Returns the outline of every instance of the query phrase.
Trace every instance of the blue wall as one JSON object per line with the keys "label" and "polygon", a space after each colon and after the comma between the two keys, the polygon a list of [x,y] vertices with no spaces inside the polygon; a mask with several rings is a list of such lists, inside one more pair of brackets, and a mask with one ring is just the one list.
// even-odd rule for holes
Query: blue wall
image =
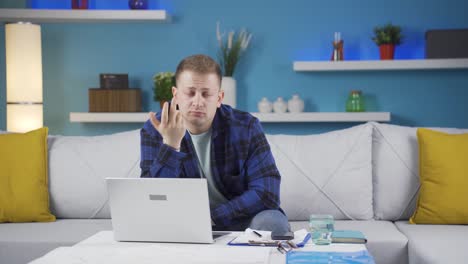
{"label": "blue wall", "polygon": [[[458,28],[468,28],[468,17],[464,14],[468,8],[468,0],[397,0],[391,1],[373,0],[351,1],[347,0],[325,1],[298,0],[294,1],[223,1],[211,0],[189,1],[159,0],[150,2],[150,7],[168,9],[174,19],[168,24],[148,23],[72,24],[42,24],[45,125],[49,127],[51,134],[80,135],[95,135],[139,128],[140,124],[86,124],[69,122],[69,112],[88,112],[87,89],[99,86],[99,72],[129,73],[131,87],[143,88],[144,94],[143,103],[145,111],[159,110],[159,104],[152,101],[152,75],[162,71],[174,71],[177,64],[185,56],[196,53],[204,53],[215,57],[217,49],[215,34],[216,21],[220,21],[224,31],[245,27],[254,34],[250,48],[239,66],[235,76],[238,82],[238,108],[252,112],[257,111],[256,103],[265,95],[272,101],[279,96],[290,98],[293,93],[299,93],[306,102],[306,111],[343,111],[346,98],[351,89],[360,89],[366,95],[368,111],[388,111],[392,113],[392,123],[415,126],[440,126],[468,128],[468,70],[420,71],[298,73],[293,71],[292,64],[294,60],[329,60],[333,32],[340,31],[345,44],[345,59],[378,59],[378,49],[370,39],[373,27],[390,22],[401,25],[405,36],[404,43],[396,49],[396,59],[419,59],[424,57],[424,32],[429,29]],[[355,124],[343,123],[307,123],[303,124],[263,124],[268,133],[291,133],[296,134],[313,133],[346,127]],[[5,96],[4,27],[0,37],[0,129],[5,129]],[[89,4],[93,8],[125,8],[127,1],[94,0]],[[54,1],[32,0],[29,5],[38,8],[66,8],[66,6],[51,6]],[[10,7],[14,1],[1,1],[0,7]]]}

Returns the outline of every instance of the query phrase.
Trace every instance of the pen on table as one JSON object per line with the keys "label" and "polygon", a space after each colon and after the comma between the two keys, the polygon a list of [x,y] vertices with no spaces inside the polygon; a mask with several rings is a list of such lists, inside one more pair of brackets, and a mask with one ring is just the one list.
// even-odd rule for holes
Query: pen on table
{"label": "pen on table", "polygon": [[262,237],[262,235],[258,232],[254,230],[253,229],[253,233],[257,235],[258,237]]}

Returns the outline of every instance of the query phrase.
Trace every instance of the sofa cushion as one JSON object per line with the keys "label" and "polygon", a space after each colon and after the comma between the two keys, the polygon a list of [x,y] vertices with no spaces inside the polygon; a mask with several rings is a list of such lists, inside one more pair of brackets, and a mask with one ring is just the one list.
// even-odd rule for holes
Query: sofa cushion
{"label": "sofa cushion", "polygon": [[99,231],[112,229],[111,220],[107,219],[59,219],[55,222],[45,223],[10,223],[0,224],[0,262],[11,264],[23,264],[41,256],[54,249],[61,246],[70,246],[91,236]]}
{"label": "sofa cushion", "polygon": [[419,158],[420,180],[421,186],[417,201],[417,206],[414,214],[410,219],[410,223],[425,224],[468,224],[468,195],[465,194],[468,189],[468,133],[465,134],[453,135],[427,129],[418,129],[417,133],[419,148]]}
{"label": "sofa cushion", "polygon": [[108,196],[105,181],[105,177],[140,177],[139,163],[140,157],[140,137],[139,130],[131,131],[101,136],[57,136],[49,137],[49,166],[51,209],[58,218],[111,218],[108,204]]}
{"label": "sofa cushion", "polygon": [[[375,218],[385,220],[408,220],[413,213],[415,208],[417,195],[419,189],[418,146],[416,135],[416,127],[410,127],[376,123],[372,122],[374,127],[372,151],[373,177],[374,207]],[[453,134],[466,133],[468,129],[432,128],[435,130]]]}
{"label": "sofa cushion", "polygon": [[[373,220],[365,221],[337,220],[335,223],[335,230],[359,230],[365,235],[368,240],[366,247],[374,258],[375,263],[382,264],[396,264],[394,263],[403,264],[408,263],[407,246],[408,240],[396,227],[392,222],[386,221],[375,221]],[[308,221],[301,221],[299,222],[290,222],[292,230],[298,230],[304,228],[308,229]]]}
{"label": "sofa cushion", "polygon": [[373,218],[372,197],[371,147],[372,131],[372,125],[364,124],[350,128],[321,134],[300,136],[284,135],[267,135],[276,164],[282,176],[281,189],[281,205],[290,220],[308,220],[311,214],[331,214],[336,219],[355,219],[364,220]]}
{"label": "sofa cushion", "polygon": [[0,222],[29,222],[33,221],[42,222],[55,221],[55,216],[50,213],[49,206],[49,197],[47,171],[47,138],[48,128],[45,127],[22,134],[8,134],[0,135],[0,218]]}
{"label": "sofa cushion", "polygon": [[465,263],[468,258],[468,238],[468,225],[415,225],[411,224],[407,221],[399,221],[395,223],[397,227],[408,239],[408,250],[409,262],[412,264],[422,264],[451,263]]}

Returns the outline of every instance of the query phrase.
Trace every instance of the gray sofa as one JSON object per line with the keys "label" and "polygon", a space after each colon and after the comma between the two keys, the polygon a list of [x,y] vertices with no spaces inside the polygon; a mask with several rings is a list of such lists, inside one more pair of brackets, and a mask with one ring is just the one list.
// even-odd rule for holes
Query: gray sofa
{"label": "gray sofa", "polygon": [[[367,248],[378,263],[466,263],[468,255],[468,225],[410,225],[408,219],[414,210],[419,186],[416,128],[376,123],[372,122],[323,134],[301,136],[283,135],[267,135],[278,167],[283,177],[281,191],[282,208],[287,212],[293,230],[308,228],[308,218],[310,214],[324,213],[333,215],[336,220],[334,229],[350,229],[362,231],[368,239]],[[70,246],[102,230],[112,230],[104,177],[139,177],[139,130],[110,135],[90,137],[50,136],[48,140],[49,146],[49,185],[52,211],[59,220],[51,223],[0,223],[0,263],[26,263],[59,246]],[[450,129],[440,129],[452,133],[462,133],[468,130]]]}

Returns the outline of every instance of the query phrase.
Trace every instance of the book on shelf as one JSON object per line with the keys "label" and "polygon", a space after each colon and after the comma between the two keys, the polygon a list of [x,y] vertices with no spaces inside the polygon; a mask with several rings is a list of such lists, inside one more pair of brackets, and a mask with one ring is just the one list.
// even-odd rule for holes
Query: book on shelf
{"label": "book on shelf", "polygon": [[332,243],[353,243],[364,244],[368,241],[367,240],[363,233],[359,231],[355,230],[334,230],[332,234]]}

